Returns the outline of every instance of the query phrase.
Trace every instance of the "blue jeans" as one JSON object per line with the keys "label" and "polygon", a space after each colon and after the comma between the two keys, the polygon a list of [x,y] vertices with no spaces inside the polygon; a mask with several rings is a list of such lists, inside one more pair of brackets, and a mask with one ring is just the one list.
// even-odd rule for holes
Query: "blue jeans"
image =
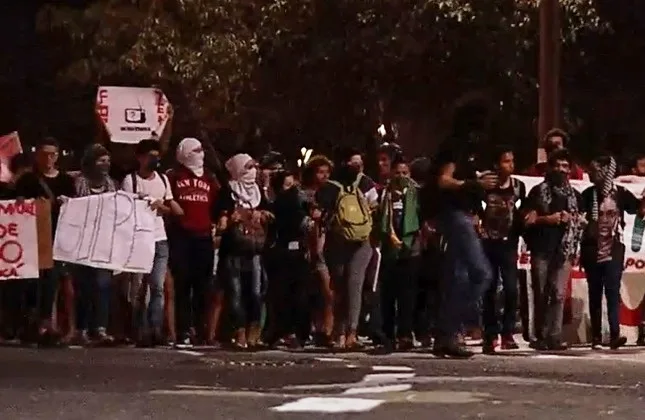
{"label": "blue jeans", "polygon": [[445,261],[441,290],[442,295],[441,306],[438,316],[437,333],[444,339],[451,339],[458,333],[468,314],[468,310],[474,306],[489,286],[492,280],[491,268],[480,240],[472,224],[472,217],[463,211],[454,209],[448,209],[440,214],[438,221],[438,226],[447,244],[446,251],[444,255]]}
{"label": "blue jeans", "polygon": [[[133,295],[134,316],[133,318],[135,329],[140,331],[149,328],[156,330],[160,330],[163,326],[164,314],[164,287],[169,257],[169,249],[167,240],[155,242],[155,252],[152,269],[149,274],[135,274],[132,287]],[[146,312],[146,297],[148,289],[151,290]]]}
{"label": "blue jeans", "polygon": [[108,270],[79,265],[75,265],[75,271],[74,280],[76,311],[76,324],[79,331],[97,330],[108,326],[110,302],[111,298],[110,290],[112,275],[112,271]]}
{"label": "blue jeans", "polygon": [[620,293],[621,281],[623,269],[622,260],[619,261],[609,261],[597,263],[584,267],[587,274],[590,318],[591,323],[592,339],[599,341],[602,339],[602,297],[604,291],[606,301],[611,340],[619,337],[620,333],[619,313],[620,305]]}
{"label": "blue jeans", "polygon": [[260,255],[246,256],[227,255],[225,258],[225,264],[226,276],[228,280],[228,289],[230,309],[233,319],[234,328],[244,328],[248,325],[260,323],[262,312],[263,269]]}
{"label": "blue jeans", "polygon": [[[485,293],[483,304],[483,321],[486,338],[495,338],[499,333],[503,336],[513,335],[516,323],[518,303],[518,281],[517,258],[517,243],[504,241],[485,241],[484,247],[493,271],[493,280]],[[503,314],[501,321],[501,330],[497,308],[498,288],[498,280],[501,276],[504,297]]]}

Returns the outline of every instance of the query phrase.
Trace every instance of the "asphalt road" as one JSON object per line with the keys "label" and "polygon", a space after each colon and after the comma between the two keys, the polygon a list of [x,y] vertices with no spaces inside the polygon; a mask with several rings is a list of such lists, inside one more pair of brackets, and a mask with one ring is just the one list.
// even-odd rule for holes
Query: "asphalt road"
{"label": "asphalt road", "polygon": [[291,353],[277,351],[247,354],[200,349],[188,353],[167,349],[141,350],[132,348],[44,350],[6,347],[0,349],[0,419],[111,419],[310,419],[314,418],[355,419],[559,419],[641,419],[645,408],[645,392],[641,382],[645,376],[645,352],[629,347],[619,352],[575,350],[559,356],[522,351],[500,356],[476,356],[468,361],[440,360],[423,353],[394,354],[390,355]]}

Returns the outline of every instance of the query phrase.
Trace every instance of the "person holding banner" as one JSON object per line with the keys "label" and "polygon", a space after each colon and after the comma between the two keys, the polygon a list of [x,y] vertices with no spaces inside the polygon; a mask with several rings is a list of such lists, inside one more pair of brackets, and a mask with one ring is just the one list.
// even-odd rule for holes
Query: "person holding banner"
{"label": "person holding banner", "polygon": [[626,246],[620,241],[625,224],[624,217],[625,213],[634,214],[643,210],[643,202],[637,199],[631,192],[620,186],[616,186],[614,182],[618,165],[611,155],[595,159],[592,163],[590,177],[594,185],[588,188],[582,193],[583,209],[587,216],[588,223],[581,245],[581,263],[587,276],[589,299],[589,308],[592,336],[592,349],[599,349],[602,344],[602,300],[603,292],[606,298],[610,335],[609,348],[616,349],[622,347],[627,341],[626,337],[620,335],[619,309],[621,300],[620,292]]}
{"label": "person holding banner", "polygon": [[544,181],[531,190],[526,201],[526,223],[531,227],[524,236],[531,254],[531,274],[533,285],[535,304],[536,341],[530,345],[537,350],[567,350],[567,345],[562,340],[563,314],[566,289],[577,253],[584,226],[586,223],[580,194],[568,183],[572,162],[569,152],[565,149],[559,149],[550,154],[548,162],[549,168]]}
{"label": "person holding banner", "polygon": [[[49,200],[51,204],[51,226],[53,239],[62,203],[76,195],[73,178],[65,172],[58,170],[57,165],[59,154],[59,145],[56,139],[50,137],[42,140],[36,148],[35,163],[31,171],[23,171],[15,184],[15,192],[17,197],[24,199],[41,198]],[[52,323],[52,314],[57,289],[61,280],[65,277],[65,264],[57,261],[52,269],[41,271],[39,280],[32,283],[27,294],[27,299],[35,305],[35,301],[38,300],[38,310],[40,321],[40,326],[38,330],[38,343],[42,346],[57,346],[61,344],[59,335]],[[71,314],[71,294],[70,287],[61,287],[60,289],[63,295],[67,314]],[[16,177],[21,173],[15,171]],[[69,330],[73,330],[72,325]]]}
{"label": "person holding banner", "polygon": [[[94,328],[93,337],[98,345],[110,345],[114,344],[114,338],[107,333],[111,294],[110,296],[112,272],[106,269],[76,265],[74,280],[75,286],[77,335],[77,344],[82,345],[90,345],[90,327]],[[81,161],[81,173],[75,180],[76,196],[80,197],[111,192],[115,192],[118,188],[115,182],[109,175],[111,161],[109,152],[105,147],[99,144],[93,144],[87,148]]]}

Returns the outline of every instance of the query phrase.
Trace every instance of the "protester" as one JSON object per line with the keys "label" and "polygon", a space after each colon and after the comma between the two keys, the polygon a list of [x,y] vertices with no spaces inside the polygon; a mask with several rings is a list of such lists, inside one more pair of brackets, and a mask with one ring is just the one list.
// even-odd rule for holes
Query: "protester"
{"label": "protester", "polygon": [[214,248],[212,236],[212,231],[217,219],[216,201],[218,196],[219,185],[215,179],[204,167],[204,152],[200,141],[194,138],[185,138],[177,145],[176,156],[178,166],[169,177],[172,195],[183,211],[181,215],[171,218],[168,230],[170,253],[170,267],[174,281],[176,316],[176,326],[178,334],[178,340],[176,344],[177,348],[191,348],[197,342],[205,339],[206,315],[205,310],[208,291],[212,276]]}
{"label": "protester", "polygon": [[577,251],[585,223],[580,194],[569,184],[569,177],[572,161],[566,148],[552,152],[548,160],[549,168],[544,181],[531,190],[526,201],[527,223],[532,226],[526,237],[528,247],[531,253],[531,274],[535,304],[535,320],[537,341],[531,345],[538,350],[566,350],[567,344],[562,340],[563,312],[566,287]]}
{"label": "protester", "polygon": [[286,169],[278,173],[273,180],[273,190],[278,193],[272,207],[275,218],[275,242],[276,254],[280,263],[280,270],[276,273],[276,277],[271,279],[273,292],[271,298],[276,310],[271,340],[275,343],[284,338],[291,348],[301,348],[309,337],[311,322],[311,312],[308,305],[309,279],[309,269],[306,257],[306,234],[312,227],[313,221],[308,215],[307,208],[304,198],[295,182],[294,174]]}
{"label": "protester", "polygon": [[362,173],[362,158],[356,150],[349,150],[344,153],[344,157],[333,178],[318,190],[316,198],[324,215],[327,231],[325,246],[325,258],[329,266],[334,294],[334,322],[335,346],[352,350],[358,348],[357,331],[361,308],[362,292],[367,268],[373,253],[369,240],[372,227],[371,206],[376,206],[378,198],[374,182]]}
{"label": "protester", "polygon": [[255,348],[260,345],[261,332],[262,300],[264,273],[262,257],[267,241],[268,223],[274,216],[269,212],[268,204],[257,182],[257,163],[247,154],[236,154],[227,161],[225,165],[232,177],[220,196],[218,207],[221,217],[227,220],[219,222],[228,226],[221,239],[220,258],[223,262],[224,274],[228,281],[227,296],[233,318],[235,333],[235,345],[237,349]]}
{"label": "protester", "polygon": [[379,214],[379,242],[381,246],[382,259],[380,273],[381,297],[383,316],[383,328],[386,335],[391,341],[398,339],[398,350],[411,350],[414,346],[413,328],[421,252],[420,233],[421,227],[418,184],[411,180],[408,163],[399,155],[392,161],[392,175],[383,193]]}
{"label": "protester", "polygon": [[[518,302],[517,252],[519,239],[523,226],[523,218],[519,210],[521,203],[526,199],[526,188],[524,183],[512,177],[515,168],[513,151],[508,147],[497,148],[494,160],[494,168],[499,180],[496,188],[487,191],[481,216],[482,224],[482,239],[484,248],[493,272],[493,281],[484,295],[483,308],[484,339],[483,344],[483,352],[489,354],[494,353],[499,335],[501,334],[501,349],[506,350],[518,349],[518,345],[514,342],[513,334],[515,327]],[[498,286],[498,272],[502,281],[504,298],[503,303],[503,318],[500,325],[497,308]]]}
{"label": "protester", "polygon": [[474,227],[473,215],[485,191],[497,187],[497,176],[488,172],[477,178],[474,162],[473,143],[453,139],[443,146],[434,161],[434,176],[431,182],[436,189],[434,199],[436,208],[429,216],[436,216],[436,227],[448,244],[444,256],[444,268],[441,286],[442,300],[438,311],[437,334],[433,349],[435,355],[462,358],[471,357],[473,353],[465,349],[458,338],[458,333],[470,311],[493,280],[490,266]]}
{"label": "protester", "polygon": [[393,161],[400,158],[402,154],[402,150],[398,144],[389,142],[381,144],[377,150],[378,170],[378,178],[377,189],[380,191],[386,186],[391,174]]}
{"label": "protester", "polygon": [[311,157],[304,170],[303,177],[303,191],[308,205],[309,215],[314,222],[308,233],[308,252],[310,261],[320,286],[314,289],[319,293],[320,309],[315,311],[315,327],[316,331],[315,340],[317,344],[327,346],[331,345],[331,338],[333,331],[333,293],[329,269],[324,257],[324,250],[326,231],[321,219],[322,214],[316,199],[316,194],[321,187],[326,184],[329,179],[333,166],[332,162],[325,156],[320,155]]}
{"label": "protester", "polygon": [[[160,146],[158,140],[148,139],[139,142],[136,148],[136,155],[139,166],[138,170],[125,177],[122,184],[122,189],[127,192],[131,192],[148,201],[151,209],[157,212],[157,217],[155,221],[155,250],[152,271],[145,276],[137,274],[133,275],[131,281],[131,296],[133,308],[133,321],[139,346],[146,347],[165,344],[165,340],[162,333],[164,308],[164,284],[169,258],[169,250],[163,216],[170,214],[177,216],[183,216],[183,210],[174,200],[167,176],[158,172],[160,156]],[[146,311],[146,296],[149,288],[150,293]]]}
{"label": "protester", "polygon": [[[558,128],[554,128],[546,133],[542,143],[547,156],[556,151],[566,148],[570,139],[568,134],[564,131]],[[549,169],[548,161],[535,164],[525,175],[544,177]],[[585,174],[581,167],[572,162],[569,174],[569,179],[578,180],[584,179]]]}
{"label": "protester", "polygon": [[627,341],[626,337],[620,335],[619,311],[620,307],[620,292],[626,246],[620,241],[625,224],[624,213],[634,214],[638,212],[642,215],[645,208],[644,201],[640,201],[630,192],[614,183],[617,167],[615,159],[610,156],[604,156],[593,160],[591,168],[591,179],[594,184],[582,193],[582,210],[586,215],[588,223],[581,244],[581,262],[587,276],[592,337],[592,349],[598,349],[602,344],[602,301],[603,291],[606,298],[610,337],[609,348],[616,349],[622,347]]}
{"label": "protester", "polygon": [[[107,333],[110,307],[112,273],[110,270],[77,265],[74,271],[74,277],[76,308],[77,338],[77,344],[86,345],[90,343],[90,338],[95,338],[98,345],[112,345],[115,339]],[[109,176],[110,166],[110,155],[107,149],[99,144],[93,144],[86,149],[81,162],[81,173],[75,180],[76,197],[80,197],[111,192],[115,192],[117,188],[115,181]],[[90,328],[94,329],[94,337],[89,336]]]}

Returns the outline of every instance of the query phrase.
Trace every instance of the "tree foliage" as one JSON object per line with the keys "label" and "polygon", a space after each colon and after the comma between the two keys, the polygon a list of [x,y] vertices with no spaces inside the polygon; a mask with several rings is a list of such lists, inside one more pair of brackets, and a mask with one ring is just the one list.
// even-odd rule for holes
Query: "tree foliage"
{"label": "tree foliage", "polygon": [[[243,132],[251,127],[260,127],[277,136],[350,137],[372,129],[376,122],[405,112],[440,112],[462,94],[479,89],[492,90],[495,97],[525,108],[534,105],[537,67],[535,58],[538,38],[537,0],[244,0],[97,0],[85,9],[51,5],[40,11],[39,28],[44,41],[48,43],[60,77],[59,82],[92,85],[101,83],[159,85],[168,93],[178,112],[188,115],[204,127],[213,128],[224,125]],[[581,34],[603,27],[590,0],[563,0],[565,45],[574,45]]]}

